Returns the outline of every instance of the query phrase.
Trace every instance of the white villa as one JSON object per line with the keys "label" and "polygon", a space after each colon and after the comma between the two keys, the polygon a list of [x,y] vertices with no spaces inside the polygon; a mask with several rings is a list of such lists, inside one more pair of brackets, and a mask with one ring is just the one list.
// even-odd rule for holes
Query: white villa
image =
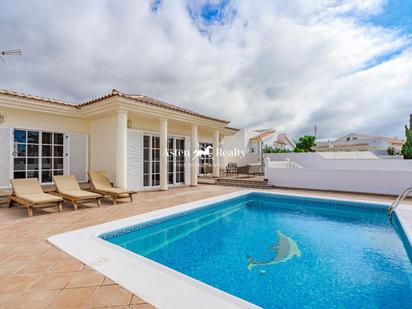
{"label": "white villa", "polygon": [[319,152],[323,152],[352,151],[369,151],[374,153],[378,155],[383,155],[387,154],[388,147],[392,147],[398,152],[400,152],[405,141],[401,139],[397,138],[388,137],[355,133],[351,133],[336,139],[332,139],[320,140],[316,142],[315,151]]}
{"label": "white villa", "polygon": [[294,142],[289,138],[287,134],[283,132],[279,132],[274,129],[257,129],[253,130],[247,129],[241,129],[235,134],[224,138],[224,147],[227,149],[238,149],[244,152],[244,157],[238,156],[225,156],[225,164],[232,162],[241,165],[254,162],[261,162],[262,150],[266,147],[281,148],[279,149],[293,150],[295,146]]}
{"label": "white villa", "polygon": [[[110,94],[79,104],[1,90],[0,97],[0,187],[9,187],[11,178],[26,178],[37,177],[42,184],[52,183],[52,175],[74,175],[80,183],[87,181],[87,170],[104,170],[118,187],[139,190],[158,188],[165,191],[172,186],[196,186],[199,169],[199,160],[194,154],[199,146],[212,145],[214,154],[212,163],[214,176],[219,176],[219,158],[217,154],[219,144],[224,137],[235,134],[238,130],[227,127],[229,121],[221,120],[141,95],[132,95],[113,90]],[[177,150],[178,156],[167,155],[170,150]]]}

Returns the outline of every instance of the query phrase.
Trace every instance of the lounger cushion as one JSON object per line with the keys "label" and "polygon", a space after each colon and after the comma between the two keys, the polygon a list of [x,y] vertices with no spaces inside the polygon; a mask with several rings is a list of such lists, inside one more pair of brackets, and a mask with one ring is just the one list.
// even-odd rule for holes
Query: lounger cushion
{"label": "lounger cushion", "polygon": [[52,203],[59,202],[63,201],[64,200],[60,197],[54,195],[43,193],[38,193],[34,194],[17,195],[17,193],[16,196],[31,203],[36,204]]}
{"label": "lounger cushion", "polygon": [[112,187],[112,186],[108,177],[106,173],[101,171],[90,171],[89,173],[90,179],[92,183],[94,188],[97,190],[101,190]]}
{"label": "lounger cushion", "polygon": [[125,190],[119,188],[113,187],[104,187],[98,190],[98,191],[103,193],[114,194],[121,195],[125,195],[125,196],[131,193],[133,193],[133,191]]}
{"label": "lounger cushion", "polygon": [[10,180],[10,181],[12,185],[13,191],[16,196],[21,197],[28,194],[39,194],[43,193],[43,191],[37,178],[28,178],[26,179],[14,179]]}
{"label": "lounger cushion", "polygon": [[64,196],[65,196],[76,199],[89,199],[102,197],[100,196],[102,195],[95,193],[84,190],[74,190],[72,191],[67,191],[60,193]]}
{"label": "lounger cushion", "polygon": [[135,193],[135,191],[113,187],[106,173],[101,171],[89,171],[89,176],[95,190],[102,193],[114,194],[122,196],[126,196],[131,193]]}
{"label": "lounger cushion", "polygon": [[76,179],[73,175],[68,175],[70,176],[54,176],[53,179],[56,185],[57,191],[60,193],[64,193],[70,191],[82,191]]}

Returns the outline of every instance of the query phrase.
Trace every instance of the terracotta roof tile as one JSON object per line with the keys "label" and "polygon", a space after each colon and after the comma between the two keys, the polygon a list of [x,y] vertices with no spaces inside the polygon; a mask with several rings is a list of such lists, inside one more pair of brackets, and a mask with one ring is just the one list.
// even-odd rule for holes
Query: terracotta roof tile
{"label": "terracotta roof tile", "polygon": [[255,140],[262,139],[276,132],[276,130],[270,129],[272,130],[268,130],[257,135],[249,139],[251,140]]}
{"label": "terracotta roof tile", "polygon": [[29,95],[12,91],[4,90],[0,90],[0,94],[23,98],[30,99],[43,102],[69,106],[79,109],[86,106],[100,102],[111,97],[117,96],[129,99],[138,102],[171,110],[187,114],[201,118],[215,121],[227,124],[231,121],[224,120],[209,116],[189,110],[184,108],[142,95],[137,95],[125,94],[113,89],[111,93],[104,96],[93,99],[79,104],[67,102],[66,101],[47,98],[36,96]]}
{"label": "terracotta roof tile", "polygon": [[142,95],[129,94],[125,94],[120,92],[115,89],[113,89],[111,93],[107,95],[88,101],[84,103],[80,104],[81,107],[96,103],[104,100],[114,96],[117,96],[129,99],[138,102],[167,109],[176,111],[184,113],[202,118],[220,122],[224,123],[228,123],[231,121],[228,121],[208,116],[199,113],[168,103],[152,98]]}
{"label": "terracotta roof tile", "polygon": [[30,99],[38,101],[56,104],[69,106],[77,108],[79,108],[79,105],[77,104],[61,100],[52,99],[43,97],[30,95],[22,93],[12,91],[4,90],[0,90],[0,94],[3,94],[15,97]]}

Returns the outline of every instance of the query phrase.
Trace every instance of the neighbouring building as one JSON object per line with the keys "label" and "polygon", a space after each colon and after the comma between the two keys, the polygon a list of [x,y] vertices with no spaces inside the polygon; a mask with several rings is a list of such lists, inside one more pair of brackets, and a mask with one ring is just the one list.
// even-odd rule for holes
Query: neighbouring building
{"label": "neighbouring building", "polygon": [[274,129],[258,129],[254,130],[246,129],[241,129],[235,134],[224,138],[224,145],[225,149],[238,149],[244,152],[244,156],[225,156],[225,164],[232,162],[241,165],[249,163],[258,163],[262,161],[262,150],[267,147],[279,148],[292,151],[295,147],[294,142],[283,132],[278,132]]}
{"label": "neighbouring building", "polygon": [[368,151],[372,152],[377,155],[386,155],[388,147],[393,147],[395,151],[400,152],[405,141],[401,139],[389,137],[354,133],[349,134],[344,136],[336,139],[326,139],[318,140],[316,143],[315,151],[320,152],[328,152],[351,151]]}
{"label": "neighbouring building", "polygon": [[219,175],[219,158],[217,154],[219,146],[224,137],[235,134],[238,130],[227,127],[229,121],[219,119],[195,112],[145,96],[125,94],[115,90],[109,94],[86,102],[77,104],[3,90],[0,91],[0,187],[10,187],[9,179],[36,177],[44,184],[51,183],[54,175],[74,175],[80,183],[87,181],[87,170],[105,170],[116,185],[123,188],[127,187],[139,190],[158,188],[165,191],[169,186],[196,185],[200,165],[205,161],[204,156],[199,158],[197,150],[207,145],[213,145],[213,157],[207,160],[213,167],[213,175]]}

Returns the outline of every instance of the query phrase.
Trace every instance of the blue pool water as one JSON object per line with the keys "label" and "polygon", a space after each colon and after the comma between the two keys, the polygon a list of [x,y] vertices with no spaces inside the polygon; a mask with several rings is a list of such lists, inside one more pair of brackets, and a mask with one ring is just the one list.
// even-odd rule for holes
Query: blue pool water
{"label": "blue pool water", "polygon": [[412,269],[408,254],[411,249],[394,217],[395,225],[389,224],[386,212],[386,206],[309,198],[284,196],[262,193],[252,193],[220,202],[195,211],[101,235],[104,239],[212,286],[227,292],[264,308],[334,308],[412,308]]}

